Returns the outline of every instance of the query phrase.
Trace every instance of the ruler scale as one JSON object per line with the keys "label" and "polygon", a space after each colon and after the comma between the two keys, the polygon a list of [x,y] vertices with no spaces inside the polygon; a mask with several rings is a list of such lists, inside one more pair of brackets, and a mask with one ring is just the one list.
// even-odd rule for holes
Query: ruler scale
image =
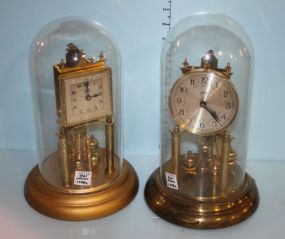
{"label": "ruler scale", "polygon": [[[168,7],[163,8],[163,11],[167,13],[167,21],[163,22],[162,25],[167,27],[168,28],[167,33],[171,28],[171,22],[172,6],[172,1],[170,0],[168,0],[168,5],[169,3]],[[164,40],[165,38],[166,37],[161,38]]]}
{"label": "ruler scale", "polygon": [[[162,110],[161,114],[162,112],[163,118],[162,116],[163,121],[161,123],[163,128],[161,133],[162,133],[161,137],[164,138],[169,139],[161,145],[162,151],[163,152],[171,152],[171,149],[169,147],[171,138],[170,135],[170,131],[172,130],[173,126],[173,122],[170,122],[166,119],[170,119],[168,106]],[[172,76],[171,67],[172,63],[171,58],[171,52],[167,52],[165,57],[166,57],[164,65],[165,69],[165,78],[164,80],[165,84],[163,87],[163,91],[162,100],[167,102],[168,100],[168,94],[165,94],[165,92],[169,92],[169,90],[171,86],[171,80]],[[167,13],[167,21],[163,22],[162,25],[167,28],[167,30],[166,34],[168,33],[171,28],[172,6],[172,1],[168,0],[168,7],[164,8],[163,7],[163,12]],[[168,158],[172,156],[168,153],[167,154],[162,156]],[[171,42],[166,42],[163,44],[171,44]],[[165,36],[161,39],[165,40]],[[164,104],[167,105],[169,104]]]}

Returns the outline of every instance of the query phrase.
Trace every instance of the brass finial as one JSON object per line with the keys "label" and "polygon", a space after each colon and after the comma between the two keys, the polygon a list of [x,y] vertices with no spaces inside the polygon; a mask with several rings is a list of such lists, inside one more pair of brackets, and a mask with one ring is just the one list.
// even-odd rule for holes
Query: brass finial
{"label": "brass finial", "polygon": [[180,133],[180,131],[179,126],[175,126],[174,130],[173,128],[173,133],[176,134]]}
{"label": "brass finial", "polygon": [[214,54],[214,51],[213,50],[209,50],[205,56],[201,58],[201,67],[208,69],[217,69],[218,67],[218,60]]}
{"label": "brass finial", "polygon": [[71,67],[75,66],[80,63],[80,62],[85,56],[84,52],[77,47],[77,46],[72,43],[68,43],[66,51],[67,51],[66,56],[66,62],[65,66]]}
{"label": "brass finial", "polygon": [[60,67],[64,67],[65,65],[64,59],[61,59],[60,66]]}
{"label": "brass finial", "polygon": [[192,66],[189,65],[187,58],[186,57],[183,63],[182,64],[183,66],[184,67],[180,68],[183,73],[185,73],[191,71],[192,67]]}
{"label": "brass finial", "polygon": [[186,57],[183,63],[184,68],[187,68],[189,65],[187,58]]}
{"label": "brass finial", "polygon": [[225,74],[230,77],[233,73],[232,74],[231,69],[232,69],[230,63],[227,63],[227,66],[225,68]]}
{"label": "brass finial", "polygon": [[103,61],[103,63],[106,59],[105,58],[104,52],[102,51],[100,51],[99,57],[99,61]]}

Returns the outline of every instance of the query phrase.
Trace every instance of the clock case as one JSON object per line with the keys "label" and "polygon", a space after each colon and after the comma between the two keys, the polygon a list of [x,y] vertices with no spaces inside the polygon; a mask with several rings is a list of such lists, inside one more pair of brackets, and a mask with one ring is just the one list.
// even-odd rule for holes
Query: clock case
{"label": "clock case", "polygon": [[[37,141],[37,154],[40,162],[30,171],[25,184],[25,197],[28,203],[37,211],[51,217],[64,220],[88,220],[107,216],[121,209],[131,202],[138,190],[138,179],[135,171],[129,162],[124,159],[123,144],[123,135],[121,117],[121,102],[120,55],[118,47],[112,37],[102,25],[93,21],[76,17],[60,18],[48,24],[39,31],[32,44],[30,50],[29,64],[35,114]],[[88,99],[84,88],[85,77],[92,77],[106,83],[107,89],[95,94],[94,90],[99,90],[99,86],[95,85]],[[72,100],[77,100],[80,110],[75,112],[66,110],[68,105]],[[75,87],[79,87],[76,98],[68,98],[67,93]],[[102,109],[98,114],[94,108],[92,114],[86,112],[90,107],[96,107],[102,101]],[[75,115],[80,115],[74,120],[68,120]],[[76,83],[77,79],[82,79],[79,84]]]}
{"label": "clock case", "polygon": [[[145,199],[150,208],[163,219],[181,226],[199,229],[209,229],[230,226],[240,222],[251,216],[258,206],[259,200],[258,191],[254,179],[247,174],[245,170],[247,150],[250,102],[254,56],[250,40],[242,27],[234,20],[226,16],[219,14],[201,13],[181,20],[170,31],[164,41],[161,57],[161,164],[148,179],[145,189]],[[178,79],[197,70],[204,72],[215,72],[233,83],[239,98],[237,115],[227,128],[209,135],[198,134],[185,130],[185,126],[174,117],[169,106],[169,99],[172,87]]]}
{"label": "clock case", "polygon": [[[66,63],[63,61],[60,63],[53,66],[54,74],[54,80],[56,96],[56,101],[57,113],[60,118],[61,123],[64,127],[68,127],[85,123],[91,122],[98,119],[107,117],[108,116],[112,116],[112,81],[111,77],[112,75],[111,68],[106,65],[103,51],[100,53],[99,60],[95,63],[93,58],[89,58],[84,57],[85,53],[81,50],[77,48],[74,44],[69,44],[67,49],[66,58]],[[71,109],[67,110],[72,106],[67,107],[67,97],[68,86],[66,82],[71,81],[75,85],[78,80],[77,78],[81,77],[84,81],[85,85],[88,81],[84,79],[86,78],[95,77],[99,74],[104,74],[107,76],[103,77],[102,84],[102,89],[106,90],[103,93],[105,96],[102,103],[106,109],[101,112],[97,109],[98,113],[96,113],[88,117],[87,116],[79,118],[79,120],[68,120],[68,113],[70,114]],[[89,100],[85,97],[87,102],[92,101],[92,97],[90,96],[88,91]],[[80,85],[86,92],[86,85],[81,86],[81,83]],[[74,63],[74,60],[71,60],[76,56],[77,62]],[[93,81],[94,85],[97,82]]]}

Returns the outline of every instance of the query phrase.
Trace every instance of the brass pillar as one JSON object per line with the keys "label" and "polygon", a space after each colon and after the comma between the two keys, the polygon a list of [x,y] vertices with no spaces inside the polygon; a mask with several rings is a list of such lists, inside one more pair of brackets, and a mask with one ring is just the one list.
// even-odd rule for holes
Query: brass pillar
{"label": "brass pillar", "polygon": [[113,174],[114,170],[114,121],[112,117],[110,116],[106,117],[105,130],[106,150],[106,174],[110,176],[111,175]]}
{"label": "brass pillar", "polygon": [[62,174],[63,186],[65,187],[69,187],[70,185],[70,174],[68,158],[67,141],[66,133],[66,129],[65,127],[61,127],[59,131],[59,154],[61,170]]}
{"label": "brass pillar", "polygon": [[226,195],[227,191],[228,175],[229,165],[229,158],[230,140],[230,136],[228,132],[229,131],[225,131],[223,136],[222,143],[221,163],[221,173],[220,177],[221,181],[221,193],[224,195]]}
{"label": "brass pillar", "polygon": [[178,126],[176,126],[171,133],[172,135],[172,157],[173,169],[174,173],[178,179],[178,174],[180,153],[180,130]]}
{"label": "brass pillar", "polygon": [[219,192],[219,181],[220,183],[219,177],[220,179],[219,170],[219,163],[221,158],[222,152],[222,140],[220,136],[218,135],[214,137],[213,147],[214,145],[216,150],[216,154],[213,158],[212,167],[212,180],[213,178],[212,185],[212,193],[213,197],[218,196]]}

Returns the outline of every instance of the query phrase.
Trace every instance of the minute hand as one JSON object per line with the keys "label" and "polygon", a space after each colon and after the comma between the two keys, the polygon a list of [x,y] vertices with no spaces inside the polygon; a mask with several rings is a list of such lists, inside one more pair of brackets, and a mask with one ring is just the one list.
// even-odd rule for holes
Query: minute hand
{"label": "minute hand", "polygon": [[208,111],[209,114],[219,123],[220,123],[220,120],[217,114],[214,110],[207,106],[207,103],[205,101],[201,101],[200,104],[201,107]]}
{"label": "minute hand", "polygon": [[98,93],[96,93],[91,97],[97,97],[102,95],[102,92]]}

